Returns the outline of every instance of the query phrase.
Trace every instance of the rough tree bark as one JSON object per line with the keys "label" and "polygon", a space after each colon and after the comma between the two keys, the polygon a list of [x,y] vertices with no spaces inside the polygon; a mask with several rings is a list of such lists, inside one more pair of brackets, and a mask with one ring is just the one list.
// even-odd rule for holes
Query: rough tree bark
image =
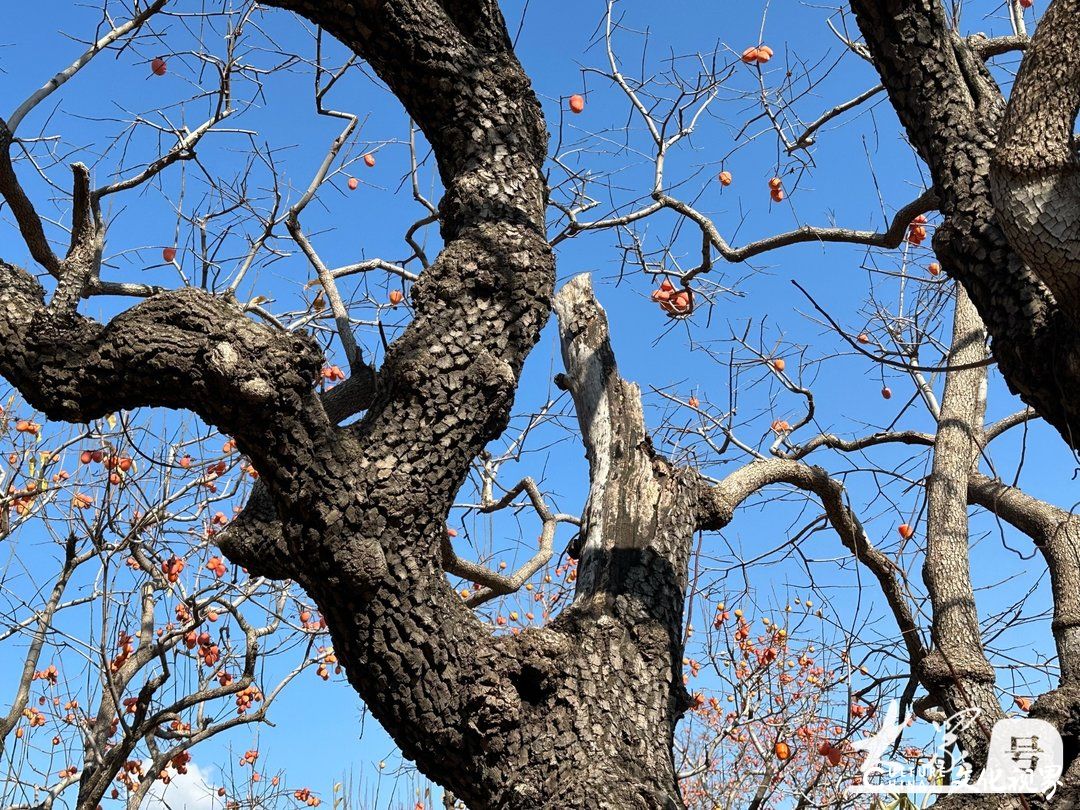
{"label": "rough tree bark", "polygon": [[[670,748],[675,725],[689,703],[680,675],[682,614],[691,535],[697,528],[721,528],[750,491],[776,482],[817,492],[843,541],[883,585],[914,663],[926,657],[899,574],[869,543],[835,483],[823,471],[783,459],[712,487],[657,455],[645,433],[638,391],[618,376],[603,314],[583,277],[571,282],[556,299],[569,388],[574,397],[591,471],[576,600],[550,626],[494,637],[448,585],[441,557],[447,512],[476,455],[504,429],[523,363],[553,307],[554,265],[545,232],[547,134],[540,107],[513,51],[496,0],[271,0],[314,21],[365,59],[404,104],[433,147],[446,193],[439,210],[445,249],[413,287],[414,318],[375,376],[324,402],[313,389],[323,359],[311,340],[253,322],[232,302],[195,290],[160,292],[103,325],[76,313],[78,299],[95,280],[105,233],[85,169],[75,166],[73,241],[63,261],[54,255],[10,161],[11,130],[0,125],[0,188],[36,260],[59,280],[52,296],[25,270],[0,262],[0,373],[48,417],[81,423],[121,409],[151,406],[188,409],[233,436],[258,469],[265,486],[223,541],[230,558],[255,573],[298,580],[321,608],[349,681],[419,769],[476,808],[678,808],[681,804]],[[1073,320],[1009,247],[989,193],[988,168],[1004,104],[973,49],[949,31],[937,0],[855,2],[853,6],[890,95],[915,145],[930,166],[946,220],[934,244],[987,321],[1003,371],[1016,390],[1069,439],[1080,434],[1080,398],[1069,396],[1080,373]],[[1075,645],[1076,607],[1066,599],[1054,627],[1064,648]],[[87,762],[78,806],[96,807],[105,785]],[[1016,501],[974,476],[966,481],[969,497]],[[1048,533],[1044,543],[1051,555],[1069,552]],[[366,411],[357,423],[339,428],[342,414]]]}
{"label": "rough tree bark", "polygon": [[[1080,97],[1078,81],[1080,21],[1076,0],[1053,0],[1030,45],[1008,104],[980,58],[977,38],[964,40],[951,28],[940,0],[852,0],[851,4],[872,59],[911,142],[929,168],[944,220],[932,242],[944,267],[965,288],[992,337],[994,355],[1010,388],[1058,430],[1069,446],[1080,449],[1080,315],[1077,297],[1077,168],[1072,133]],[[1033,714],[1052,721],[1065,737],[1067,773],[1053,807],[1075,807],[1077,738],[1080,703],[1072,683],[1072,655],[1062,659],[1062,686],[1036,703]],[[1050,567],[1052,582],[1074,580],[1077,555],[1063,521],[1029,515],[1028,522],[1058,528],[1035,533]],[[1060,651],[1067,652],[1076,610],[1063,588],[1055,585],[1055,635]],[[954,692],[986,675],[975,648],[969,646],[970,672],[947,673]],[[976,475],[968,484],[969,494],[985,502],[990,484]],[[941,534],[930,541],[942,555]],[[997,512],[1013,523],[1017,513]]]}
{"label": "rough tree bark", "polygon": [[[102,325],[75,313],[75,303],[93,276],[101,229],[73,228],[71,263],[53,264],[59,282],[51,300],[30,273],[0,264],[0,372],[48,417],[80,422],[139,406],[187,407],[232,436],[260,471],[265,489],[225,544],[232,559],[255,572],[296,579],[320,605],[348,679],[411,760],[473,807],[677,807],[680,803],[670,748],[674,726],[688,702],[680,678],[682,593],[698,488],[689,473],[676,472],[649,451],[635,396],[604,362],[606,333],[599,310],[567,296],[569,378],[589,383],[578,392],[598,490],[591,499],[579,598],[551,628],[495,638],[451,590],[440,561],[447,512],[476,454],[505,427],[521,367],[551,309],[554,263],[544,234],[546,129],[528,80],[514,56],[496,3],[394,2],[276,3],[305,14],[365,57],[405,104],[433,145],[446,191],[440,211],[445,250],[413,287],[414,320],[390,348],[371,395],[352,404],[368,410],[357,424],[339,429],[336,410],[317,396],[313,387],[322,359],[310,341],[251,321],[233,304],[194,290],[160,293]],[[93,808],[101,798],[101,782],[87,765],[78,804]],[[10,199],[25,200],[9,161],[0,164],[0,190]],[[18,213],[25,234],[41,231],[28,200]]]}
{"label": "rough tree bark", "polygon": [[995,203],[1008,240],[1029,267],[1051,291],[1057,304],[1075,320],[1080,312],[1080,165],[1073,137],[1073,126],[1080,108],[1080,4],[1074,0],[1058,0],[1048,7],[1028,48],[1009,99],[991,166],[990,178]]}

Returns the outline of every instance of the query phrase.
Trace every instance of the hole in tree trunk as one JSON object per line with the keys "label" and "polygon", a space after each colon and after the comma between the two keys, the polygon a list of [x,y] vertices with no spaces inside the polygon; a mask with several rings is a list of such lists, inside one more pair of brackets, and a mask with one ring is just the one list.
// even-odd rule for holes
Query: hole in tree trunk
{"label": "hole in tree trunk", "polygon": [[513,683],[522,701],[532,705],[537,706],[544,702],[552,692],[552,688],[545,674],[539,669],[527,663],[513,678]]}

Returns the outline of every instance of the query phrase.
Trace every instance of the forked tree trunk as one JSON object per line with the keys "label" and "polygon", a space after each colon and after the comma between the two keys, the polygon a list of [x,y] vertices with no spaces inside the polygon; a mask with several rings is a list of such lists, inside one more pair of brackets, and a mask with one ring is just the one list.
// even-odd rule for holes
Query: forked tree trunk
{"label": "forked tree trunk", "polygon": [[[505,429],[524,361],[550,313],[555,265],[545,233],[546,190],[542,171],[548,140],[540,106],[516,57],[496,2],[345,0],[340,3],[274,0],[309,17],[369,61],[404,104],[433,146],[446,192],[439,206],[444,251],[412,287],[413,319],[388,350],[374,386],[365,371],[354,403],[323,400],[313,388],[323,358],[312,341],[250,320],[230,301],[189,289],[155,295],[104,324],[46,305],[46,290],[26,271],[0,261],[0,372],[51,418],[83,422],[120,410],[146,406],[190,409],[234,438],[259,471],[263,488],[221,541],[231,560],[256,575],[295,579],[319,606],[348,679],[409,760],[474,808],[676,808],[681,805],[672,756],[674,727],[689,701],[681,681],[681,626],[688,553],[701,488],[692,472],[675,469],[654,453],[645,434],[637,390],[619,379],[607,340],[607,325],[583,278],[569,285],[559,302],[568,372],[593,470],[577,598],[551,626],[496,637],[450,586],[442,563],[447,514],[477,455]],[[96,807],[103,782],[85,776],[79,806]],[[366,408],[362,420],[340,427],[341,408]],[[0,170],[0,193],[10,193],[15,177]]]}
{"label": "forked tree trunk", "polygon": [[[358,404],[325,403],[312,389],[323,358],[312,341],[252,322],[230,302],[193,290],[160,293],[102,325],[73,313],[85,279],[66,268],[60,294],[46,307],[44,289],[27,272],[0,262],[0,372],[49,417],[82,422],[122,409],[147,406],[187,408],[232,435],[258,468],[265,486],[223,543],[231,559],[258,574],[298,580],[321,608],[349,681],[418,769],[476,808],[678,808],[682,806],[672,754],[675,725],[690,703],[681,678],[683,609],[690,542],[695,527],[722,528],[749,488],[731,480],[709,493],[696,473],[674,467],[653,450],[644,427],[638,390],[618,377],[604,316],[583,276],[569,283],[555,299],[566,367],[592,472],[575,600],[551,625],[496,637],[448,585],[442,562],[446,516],[475,456],[504,429],[525,359],[550,312],[555,267],[545,232],[547,127],[494,0],[266,0],[306,16],[368,61],[408,110],[433,147],[446,192],[439,211],[445,250],[413,287],[414,319],[392,346],[373,386],[366,372]],[[1023,264],[998,223],[987,177],[1004,101],[986,70],[948,26],[939,0],[852,0],[867,45],[912,142],[929,165],[945,220],[934,246],[986,319],[1005,378],[1075,447],[1080,433],[1076,315],[1053,305],[1071,302],[1071,243],[1045,281]],[[842,488],[819,469],[762,462],[746,473],[754,486],[783,482],[818,492],[845,543],[885,586],[913,661],[924,657],[899,581],[842,501]],[[937,651],[953,639],[970,646],[963,607],[970,591],[945,578],[934,581]],[[1060,689],[1036,706],[1065,730],[1073,761],[1079,724],[1073,664]],[[1072,544],[1050,530],[1063,521],[1053,516],[1044,540],[1060,591],[1076,581]],[[966,551],[954,506],[932,551],[946,567]],[[1063,652],[1076,648],[1077,606],[1061,601],[1055,626]],[[935,470],[935,505],[973,488],[965,473],[949,482]],[[0,195],[24,201],[6,150],[0,142]],[[993,698],[987,675],[975,661],[956,673],[976,684],[985,704]],[[78,806],[96,807],[104,782],[86,777]],[[957,654],[930,680],[944,690],[953,689]],[[1075,229],[1045,226],[1037,242],[1070,242]],[[1075,95],[1055,96],[1059,123],[1075,118]],[[367,410],[361,421],[339,428],[339,407]],[[1042,190],[1002,209],[1045,207]],[[946,432],[962,455],[970,452],[970,439]],[[1059,13],[1075,13],[1076,0],[1056,0]],[[78,245],[93,253],[92,233]],[[19,222],[37,217],[24,205]]]}
{"label": "forked tree trunk", "polygon": [[[424,774],[450,789],[471,808],[663,810],[682,808],[672,751],[676,724],[690,703],[681,676],[683,612],[690,542],[698,520],[701,479],[694,471],[675,468],[653,450],[645,430],[638,388],[620,378],[610,346],[605,314],[593,298],[588,276],[579,276],[555,297],[566,368],[565,383],[573,394],[592,476],[582,529],[575,601],[548,626],[494,638],[450,588],[436,557],[416,554],[444,531],[441,511],[429,522],[420,508],[387,517],[380,538],[388,571],[409,573],[384,579],[368,607],[356,609],[360,595],[342,588],[340,575],[303,576],[303,583],[325,613],[335,646],[349,678],[379,720]],[[414,497],[399,485],[400,471],[387,467],[375,476],[386,500]],[[372,530],[363,520],[340,536],[364,532]]]}
{"label": "forked tree trunk", "polygon": [[[348,666],[350,680],[362,695],[380,694],[370,707],[420,769],[474,808],[657,810],[682,807],[672,754],[675,725],[690,703],[681,678],[682,621],[690,543],[697,518],[700,483],[697,474],[675,468],[654,452],[645,431],[638,389],[620,378],[610,349],[606,316],[593,297],[588,276],[578,276],[555,299],[566,367],[565,383],[573,394],[591,471],[590,492],[582,530],[576,595],[572,604],[549,626],[491,640],[458,599],[450,616],[441,595],[449,589],[439,568],[431,566],[425,588],[402,588],[397,610],[366,611],[346,619],[347,604],[326,591],[317,594],[345,661],[367,660],[366,667]],[[433,626],[459,631],[451,658],[428,654],[416,640]],[[390,571],[416,564],[390,546],[386,554]],[[395,585],[385,583],[379,601],[385,602]]]}

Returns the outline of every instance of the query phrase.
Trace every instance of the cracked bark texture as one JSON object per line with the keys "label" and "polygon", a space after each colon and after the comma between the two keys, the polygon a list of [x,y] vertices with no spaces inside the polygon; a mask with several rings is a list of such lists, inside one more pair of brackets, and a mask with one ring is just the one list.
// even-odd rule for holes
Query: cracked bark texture
{"label": "cracked bark texture", "polygon": [[[475,455],[505,428],[521,368],[551,310],[555,267],[544,231],[546,130],[536,98],[511,49],[497,4],[490,2],[281,2],[273,4],[303,14],[362,55],[400,98],[435,150],[446,193],[440,209],[444,251],[412,288],[415,319],[389,349],[374,387],[367,381],[349,396],[320,398],[313,389],[323,359],[311,341],[250,320],[234,304],[194,290],[159,293],[103,325],[71,311],[84,283],[63,264],[54,301],[27,271],[0,264],[0,372],[49,418],[80,422],[139,405],[189,409],[232,436],[260,471],[262,486],[222,543],[232,560],[255,573],[296,579],[320,606],[347,678],[409,759],[473,808],[652,808],[681,806],[672,759],[673,728],[689,702],[681,680],[681,624],[688,552],[700,489],[690,472],[675,470],[650,450],[636,393],[618,379],[613,362],[602,364],[608,406],[588,411],[592,387],[575,392],[586,416],[583,427],[593,463],[594,489],[579,598],[551,627],[495,638],[449,586],[439,558],[447,513]],[[582,301],[567,296],[569,377],[593,379],[596,358],[611,358],[601,311],[578,285]],[[96,807],[101,792],[88,778],[80,790],[79,807]],[[14,172],[0,172],[1,192],[23,202]],[[338,428],[341,416],[366,408],[357,423]],[[26,200],[24,229],[33,238],[33,208]],[[593,442],[605,423],[610,440]]]}
{"label": "cracked bark texture", "polygon": [[[1006,229],[1014,204],[997,207],[991,185],[991,167],[1000,143],[1006,147],[1005,100],[974,47],[950,28],[941,0],[852,0],[851,5],[874,64],[910,141],[928,167],[944,221],[934,235],[933,246],[944,268],[965,287],[992,336],[994,356],[1010,388],[1052,425],[1073,449],[1080,447],[1080,331],[1076,327],[1080,311],[1055,297],[1041,277],[1045,272],[1027,263],[1021,242],[1012,245]],[[1054,0],[1045,17],[1075,26],[1075,8],[1075,0]],[[1072,91],[1048,87],[1055,80],[1045,72],[1028,68],[1020,72],[1043,76],[1039,91],[1061,101]],[[1040,120],[1026,127],[1022,135],[1038,141],[1046,121]],[[1076,59],[1077,48],[1069,46],[1055,57],[1070,62]],[[1060,140],[1060,124],[1051,124],[1056,139]],[[1039,31],[1053,28],[1044,22]],[[1015,100],[1022,110],[1022,96]]]}
{"label": "cracked bark texture", "polygon": [[[10,161],[10,138],[0,141],[0,188],[35,259],[60,281],[53,299],[27,271],[0,262],[0,373],[51,419],[84,422],[121,409],[149,406],[188,409],[235,438],[260,472],[263,485],[222,543],[231,559],[257,573],[297,580],[320,606],[349,681],[418,769],[476,808],[680,808],[672,755],[673,728],[689,702],[680,677],[682,616],[690,538],[697,527],[720,527],[754,487],[786,482],[817,493],[844,542],[884,587],[913,661],[924,656],[899,574],[869,545],[837,482],[805,465],[761,468],[713,489],[655,453],[644,428],[638,391],[618,375],[603,313],[583,278],[571,282],[556,299],[565,362],[590,465],[591,480],[576,600],[551,626],[495,637],[449,587],[440,560],[447,511],[476,454],[504,429],[523,363],[553,307],[554,265],[544,228],[546,127],[528,79],[516,59],[496,0],[272,0],[269,4],[301,14],[353,49],[387,83],[431,142],[446,192],[439,209],[445,249],[412,288],[415,318],[390,348],[377,377],[322,400],[313,389],[323,359],[312,341],[250,320],[232,303],[192,289],[159,293],[102,325],[73,311],[106,234],[79,205],[79,169],[71,249],[62,261],[54,255]],[[932,173],[946,219],[934,242],[947,268],[966,286],[995,338],[995,352],[1011,385],[1071,441],[1076,411],[1076,332],[1043,283],[1010,247],[996,216],[987,173],[1005,103],[974,53],[949,31],[936,1],[852,3],[893,102]],[[1063,725],[1077,717],[1065,683],[1036,706]],[[1076,608],[1066,599],[1054,624],[1066,649],[1075,644]],[[1002,510],[1016,498],[970,478],[967,495],[990,491]],[[1073,548],[1051,532],[1043,545],[1063,560]],[[96,807],[101,792],[86,780],[78,806]],[[366,412],[355,424],[339,428],[343,415]],[[1060,575],[1062,591],[1076,580]]]}
{"label": "cracked bark texture", "polygon": [[991,180],[994,200],[1008,240],[1025,262],[1051,291],[1057,304],[1071,316],[1075,325],[1080,313],[1080,164],[1073,139],[1073,126],[1080,108],[1080,3],[1075,0],[1056,0],[1044,14],[1023,61],[1010,97],[991,167]]}

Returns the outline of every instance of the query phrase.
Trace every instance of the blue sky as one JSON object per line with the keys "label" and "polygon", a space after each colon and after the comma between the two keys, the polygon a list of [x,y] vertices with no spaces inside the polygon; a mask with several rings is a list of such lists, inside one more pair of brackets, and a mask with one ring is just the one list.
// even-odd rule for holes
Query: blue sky
{"label": "blue sky", "polygon": [[[655,284],[630,267],[623,270],[615,233],[599,231],[566,241],[558,248],[558,278],[589,271],[611,321],[613,342],[624,376],[641,384],[651,427],[694,425],[697,417],[660,395],[698,396],[706,408],[727,409],[732,351],[739,374],[739,436],[765,449],[772,419],[795,420],[803,405],[731,338],[742,334],[765,354],[785,356],[789,374],[814,388],[817,429],[859,435],[887,426],[928,430],[933,426],[907,375],[854,355],[789,282],[797,279],[834,318],[854,333],[866,328],[870,287],[889,312],[946,293],[925,271],[930,251],[874,253],[851,247],[812,245],[788,248],[735,267],[720,262],[708,279],[731,289],[686,322],[673,323],[647,298]],[[716,53],[732,72],[694,136],[668,156],[668,177],[679,197],[694,201],[735,245],[807,223],[879,229],[894,210],[919,194],[924,179],[887,103],[878,98],[822,131],[811,161],[801,166],[785,156],[756,113],[757,72],[732,57],[763,38],[777,53],[763,73],[766,87],[777,88],[790,68],[799,96],[793,108],[805,122],[876,83],[871,67],[844,50],[826,27],[822,8],[781,0],[767,8],[760,2],[736,3],[629,0],[618,5],[625,27],[614,42],[627,73],[657,75],[674,65],[692,73],[694,53]],[[600,217],[647,193],[652,168],[648,139],[621,92],[590,68],[606,69],[600,1],[508,0],[501,5],[550,123],[565,166],[595,174]],[[157,28],[161,38],[97,60],[36,111],[20,133],[56,135],[56,165],[42,165],[53,189],[22,163],[23,180],[47,216],[62,216],[69,161],[93,163],[98,181],[158,147],[145,130],[104,150],[134,112],[197,122],[204,103],[176,106],[196,89],[198,63],[185,53],[200,33],[190,18],[178,17]],[[392,94],[357,70],[334,92],[333,105],[360,114],[364,123],[350,159],[373,150],[378,165],[346,167],[304,215],[304,225],[330,266],[372,257],[402,259],[404,230],[423,213],[409,197],[406,117]],[[289,783],[316,786],[323,796],[348,772],[379,793],[379,807],[410,799],[410,776],[397,776],[393,745],[343,682],[287,691],[258,738],[269,764],[287,767]],[[298,64],[265,79],[260,93],[248,80],[237,91],[251,106],[203,144],[201,163],[209,175],[228,179],[251,157],[253,144],[272,155],[287,197],[304,187],[341,123],[312,114],[310,68]],[[818,511],[797,498],[742,511],[729,529],[702,542],[703,595],[694,605],[706,617],[719,597],[773,610],[809,589],[805,569],[789,555],[742,577],[739,561],[780,545]],[[187,215],[209,211],[199,171],[191,164],[169,168],[154,185],[114,198],[107,254],[110,279],[176,284],[175,270],[161,267],[160,248],[177,243],[184,272],[195,274],[192,228],[178,223],[176,201]],[[0,111],[8,111],[82,50],[68,36],[86,37],[100,20],[96,5],[47,1],[10,8],[6,47],[0,50]],[[885,449],[863,460],[824,454],[815,461],[846,477],[852,501],[872,536],[891,546],[900,521],[920,526],[921,496],[887,474],[925,475],[927,458]],[[836,538],[826,530],[801,541],[832,628],[859,628],[868,642],[895,630],[868,586],[863,594]],[[505,485],[532,474],[563,512],[580,510],[588,477],[564,397],[560,417],[533,433],[530,454],[501,473]],[[995,590],[980,592],[981,615],[990,617],[1040,581],[1039,567],[1008,550],[1031,545],[982,514],[973,521],[975,579]],[[1019,480],[1034,494],[1071,508],[1074,460],[1050,430],[1032,423]],[[256,266],[239,292],[269,295],[276,315],[294,310],[311,270],[295,255]],[[311,59],[311,33],[285,13],[259,15],[259,32],[251,35],[250,63],[268,68],[293,51]],[[471,540],[500,559],[525,559],[536,525],[506,517],[465,521]],[[553,322],[530,357],[517,405],[522,415],[537,409],[551,393],[550,378],[561,366]],[[391,337],[408,313],[380,306],[396,283],[374,274],[344,285],[361,318],[381,318]],[[695,265],[701,240],[671,217],[658,217],[639,228],[647,249],[671,242],[674,261]],[[1052,649],[1047,621],[1002,636],[1015,659],[1027,661]],[[722,476],[746,457],[719,462],[669,430],[658,430],[657,443],[676,458],[705,460],[708,474]],[[214,764],[251,745],[249,730],[194,750],[201,773],[217,784]],[[1009,479],[1019,465],[1021,429],[994,445],[994,467]],[[226,276],[259,226],[249,219],[221,243]],[[992,419],[1020,408],[994,371],[989,404]],[[270,172],[256,162],[249,191],[260,211],[269,204]],[[6,216],[0,243],[5,260],[31,264]],[[970,30],[1005,33],[1004,8],[967,21]],[[439,194],[431,160],[421,143],[421,187],[434,199]],[[785,179],[788,201],[770,206],[765,182],[778,171]],[[587,109],[579,117],[565,113],[565,97],[584,92]],[[380,356],[378,332],[369,328],[358,335],[370,355]],[[106,315],[125,302],[94,300],[83,311]],[[169,74],[151,78],[146,63],[167,54]],[[1005,691],[1024,675],[1022,668],[998,676]],[[721,168],[733,172],[735,183],[724,190],[714,179]],[[355,193],[344,186],[350,174],[363,181]],[[905,559],[919,583],[917,553]],[[180,0],[177,10],[196,11],[202,4]],[[437,234],[426,233],[429,254],[437,249]],[[1044,582],[1032,605],[1047,604]],[[888,402],[879,395],[884,384],[894,392]],[[661,105],[672,89],[657,87]],[[553,184],[563,178],[552,163]]]}

